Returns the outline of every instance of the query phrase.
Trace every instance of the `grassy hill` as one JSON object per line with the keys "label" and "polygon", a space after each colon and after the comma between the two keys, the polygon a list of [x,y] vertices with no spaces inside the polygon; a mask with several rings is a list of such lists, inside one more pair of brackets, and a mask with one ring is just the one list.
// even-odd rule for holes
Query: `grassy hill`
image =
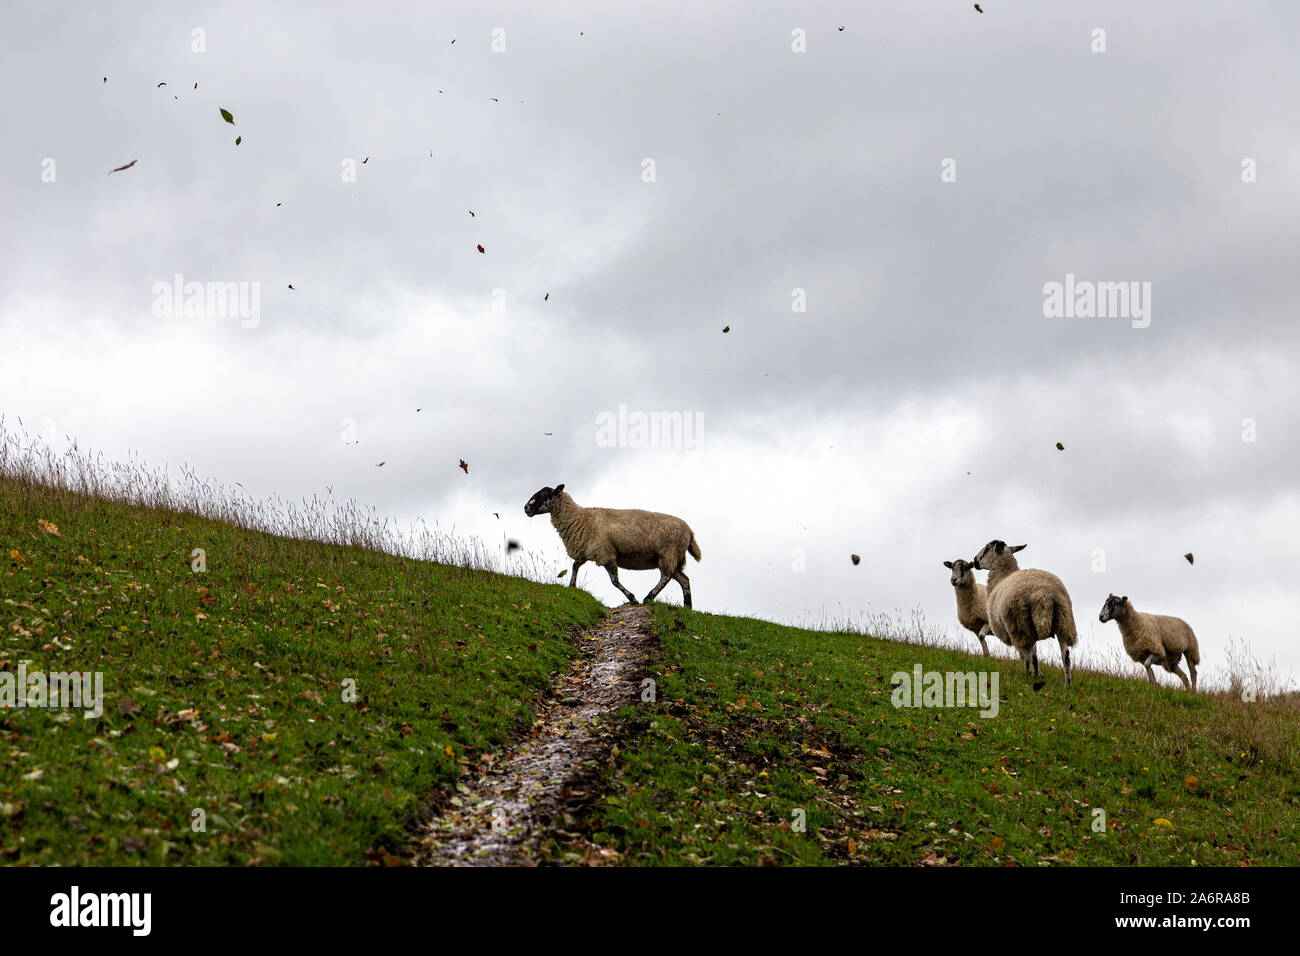
{"label": "grassy hill", "polygon": [[[421,813],[470,766],[488,761],[529,725],[534,706],[576,652],[570,635],[599,621],[603,608],[586,592],[342,545],[290,539],[175,510],[70,493],[11,473],[0,482],[0,671],[101,671],[104,713],[88,720],[79,711],[0,708],[0,863],[82,864],[363,864],[400,856]],[[648,674],[657,680],[657,700],[624,709],[628,731],[579,827],[628,863],[1274,864],[1300,863],[1300,720],[1287,702],[1251,703],[1148,686],[1142,681],[1080,671],[1069,693],[1051,664],[1037,693],[1014,664],[849,633],[816,632],[659,606],[653,618],[661,640]],[[998,715],[967,708],[895,708],[891,677],[920,664],[925,671],[998,670]],[[205,551],[206,571],[192,563],[195,548]]]}
{"label": "grassy hill", "polygon": [[[662,644],[654,669],[659,675],[658,702],[625,709],[636,734],[605,778],[605,794],[585,820],[590,838],[616,849],[631,863],[876,864],[1291,865],[1300,862],[1300,714],[1286,701],[1246,703],[1225,694],[1195,696],[1132,679],[1076,670],[1073,690],[1065,690],[1059,668],[1047,665],[1046,684],[1036,693],[1016,662],[990,661],[959,652],[660,607],[654,617]],[[998,670],[1000,699],[995,717],[962,707],[895,708],[893,674],[912,673],[918,663],[926,671]],[[797,810],[803,810],[804,832],[796,832]]]}
{"label": "grassy hill", "polygon": [[[81,711],[0,708],[0,863],[198,864],[213,863],[359,864],[400,850],[432,794],[455,780],[466,763],[498,749],[529,724],[532,706],[575,652],[570,633],[601,618],[601,605],[585,592],[336,545],[290,540],[198,517],[71,494],[0,477],[0,671],[102,671],[103,715],[87,720]],[[192,569],[193,549],[206,552],[206,572]],[[355,681],[356,701],[345,702],[346,681]],[[206,830],[194,831],[195,810],[202,810]]]}

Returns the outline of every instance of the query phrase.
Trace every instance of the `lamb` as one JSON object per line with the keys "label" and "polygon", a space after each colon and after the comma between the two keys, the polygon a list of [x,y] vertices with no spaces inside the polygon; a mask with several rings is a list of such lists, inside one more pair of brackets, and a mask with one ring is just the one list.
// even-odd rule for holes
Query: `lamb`
{"label": "lamb", "polygon": [[661,580],[646,596],[643,603],[649,604],[671,579],[681,585],[684,607],[692,607],[690,583],[684,571],[688,552],[697,562],[703,558],[692,529],[681,519],[671,515],[635,509],[611,509],[579,506],[564,489],[564,483],[554,488],[544,487],[531,497],[524,507],[527,516],[550,513],[552,523],[561,537],[568,555],[574,561],[569,583],[570,588],[576,586],[578,569],[589,560],[605,568],[612,582],[633,605],[637,603],[635,596],[619,582],[618,569],[635,570],[659,569]]}
{"label": "lamb", "polygon": [[1018,650],[1027,672],[1038,678],[1037,642],[1056,636],[1061,653],[1066,687],[1071,685],[1069,648],[1078,641],[1070,596],[1058,577],[1046,571],[1035,569],[1019,569],[1015,554],[1027,546],[1007,546],[1001,539],[989,542],[971,562],[975,570],[989,570],[987,599],[989,623],[994,634]]}
{"label": "lamb", "polygon": [[986,585],[976,582],[970,563],[962,559],[942,562],[945,567],[951,570],[950,582],[954,588],[956,597],[958,621],[962,626],[975,634],[981,645],[985,657],[990,656],[985,638],[991,631],[988,621]]}
{"label": "lamb", "polygon": [[[1152,664],[1160,664],[1165,670],[1178,676],[1185,689],[1195,693],[1197,684],[1196,666],[1200,663],[1199,649],[1196,637],[1190,626],[1180,618],[1136,611],[1126,595],[1121,597],[1112,594],[1107,597],[1098,619],[1103,623],[1113,620],[1119,625],[1124,647],[1131,659],[1145,667],[1149,682],[1156,685]],[[1181,657],[1186,658],[1191,677],[1190,681],[1178,665]]]}

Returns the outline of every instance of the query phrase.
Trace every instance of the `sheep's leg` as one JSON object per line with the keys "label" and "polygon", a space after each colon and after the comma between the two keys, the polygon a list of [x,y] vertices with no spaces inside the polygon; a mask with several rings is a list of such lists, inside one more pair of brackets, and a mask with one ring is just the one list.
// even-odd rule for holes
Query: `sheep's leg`
{"label": "sheep's leg", "polygon": [[585,563],[585,559],[575,559],[573,565],[570,575],[568,586],[575,587],[577,581],[579,568]]}
{"label": "sheep's leg", "polygon": [[1179,665],[1181,654],[1171,654],[1165,658],[1162,665],[1167,671],[1176,675],[1182,682],[1185,690],[1191,691],[1191,687],[1187,677]]}
{"label": "sheep's leg", "polygon": [[976,635],[982,647],[982,656],[989,657],[989,652],[985,637],[982,633]]}
{"label": "sheep's leg", "polygon": [[1152,669],[1152,663],[1158,662],[1159,658],[1152,653],[1148,653],[1142,663],[1146,670],[1149,682],[1152,684],[1158,684]]}
{"label": "sheep's leg", "polygon": [[1196,665],[1192,662],[1190,658],[1187,658],[1187,662],[1191,677],[1191,689],[1194,693],[1197,688],[1197,682]]}
{"label": "sheep's leg", "polygon": [[673,578],[669,572],[661,570],[661,578],[654,588],[647,594],[643,602],[645,604],[651,603],[658,594],[667,584]]}
{"label": "sheep's leg", "polygon": [[1071,664],[1069,647],[1064,638],[1058,638],[1058,642],[1062,656],[1065,680],[1065,684],[1067,687],[1071,686]]}
{"label": "sheep's leg", "polygon": [[681,587],[683,595],[683,603],[686,608],[692,608],[692,603],[690,585],[689,580],[683,570],[679,570],[673,574],[673,579],[677,581]]}
{"label": "sheep's leg", "polygon": [[620,583],[617,572],[617,564],[612,562],[604,566],[612,582],[626,597],[629,603],[634,604],[638,603],[633,593],[631,592]]}

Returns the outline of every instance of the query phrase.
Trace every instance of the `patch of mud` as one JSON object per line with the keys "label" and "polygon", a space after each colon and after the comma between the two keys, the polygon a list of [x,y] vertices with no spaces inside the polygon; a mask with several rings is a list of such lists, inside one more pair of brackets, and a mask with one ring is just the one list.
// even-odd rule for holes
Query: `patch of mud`
{"label": "patch of mud", "polygon": [[[575,809],[593,797],[586,789],[610,753],[617,729],[608,718],[619,708],[639,700],[645,662],[653,636],[649,627],[650,607],[627,604],[611,612],[592,632],[582,635],[583,652],[569,672],[559,679],[552,698],[543,704],[527,738],[501,756],[498,763],[473,782],[462,780],[449,810],[427,824],[420,838],[414,861],[417,865],[486,866],[537,865],[541,845],[565,834],[559,828]],[[617,862],[617,853],[587,844],[580,860],[588,863]]]}

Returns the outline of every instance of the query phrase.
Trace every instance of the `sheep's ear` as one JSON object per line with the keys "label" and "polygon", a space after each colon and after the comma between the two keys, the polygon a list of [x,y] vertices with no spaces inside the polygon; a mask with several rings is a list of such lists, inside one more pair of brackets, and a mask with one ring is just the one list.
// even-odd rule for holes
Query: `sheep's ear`
{"label": "sheep's ear", "polygon": [[1129,599],[1128,596],[1124,596],[1120,599],[1125,603],[1128,603]]}
{"label": "sheep's ear", "polygon": [[563,492],[565,485],[562,483],[555,487],[555,492],[558,493]]}
{"label": "sheep's ear", "polygon": [[951,561],[944,561],[943,564],[945,567],[951,569],[953,566],[953,562]]}
{"label": "sheep's ear", "polygon": [[1014,553],[1022,550],[1026,548],[1028,544],[1021,544],[1023,545],[1009,547],[1009,550]]}

